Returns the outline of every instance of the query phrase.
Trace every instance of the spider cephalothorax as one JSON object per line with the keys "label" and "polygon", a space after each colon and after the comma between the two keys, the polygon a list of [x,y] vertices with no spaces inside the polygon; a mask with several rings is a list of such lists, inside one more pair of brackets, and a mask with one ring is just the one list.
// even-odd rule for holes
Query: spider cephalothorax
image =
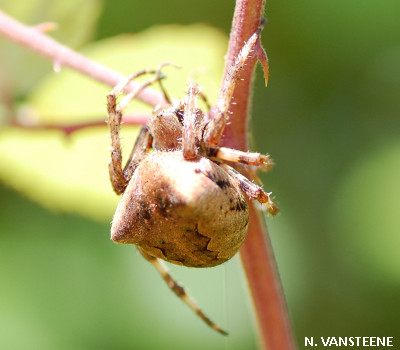
{"label": "spider cephalothorax", "polygon": [[[241,70],[261,31],[262,25],[241,50],[226,80],[216,106],[213,118],[196,107],[197,96],[203,96],[196,84],[190,84],[185,98],[174,106],[166,96],[167,105],[156,107],[149,122],[141,131],[125,167],[123,169],[119,136],[122,111],[133,98],[145,87],[161,78],[160,71],[143,71],[129,77],[118,85],[108,96],[108,112],[112,143],[110,177],[115,192],[123,195],[113,219],[111,237],[115,242],[135,244],[144,257],[155,266],[172,289],[213,328],[224,333],[219,327],[210,321],[169,275],[159,258],[172,263],[193,267],[209,267],[221,264],[235,255],[245,239],[249,218],[247,199],[255,199],[264,204],[271,214],[276,214],[277,209],[267,193],[232,167],[236,163],[258,170],[266,170],[273,166],[268,156],[218,146],[226,123],[230,99]],[[118,105],[115,98],[131,80],[144,73],[155,73],[154,78],[126,97]]]}

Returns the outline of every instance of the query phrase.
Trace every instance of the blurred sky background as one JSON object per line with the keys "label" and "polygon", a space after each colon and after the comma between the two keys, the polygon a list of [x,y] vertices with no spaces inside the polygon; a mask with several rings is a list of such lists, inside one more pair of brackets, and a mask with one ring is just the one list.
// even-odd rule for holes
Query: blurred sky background
{"label": "blurred sky background", "polygon": [[[273,191],[282,213],[276,218],[267,218],[299,349],[304,348],[304,337],[338,336],[398,336],[400,327],[400,203],[400,50],[399,1],[312,0],[306,1],[267,1],[266,14],[268,22],[261,37],[270,61],[269,87],[264,89],[260,67],[257,69],[251,125],[253,149],[272,156],[277,164],[271,173],[261,175],[266,190]],[[0,131],[0,348],[5,350],[34,349],[257,349],[257,344],[246,283],[237,257],[220,268],[197,270],[171,266],[173,274],[186,287],[212,319],[230,331],[227,340],[209,329],[170,292],[150,265],[139,256],[134,247],[113,244],[109,239],[109,224],[117,201],[107,181],[108,140],[102,127],[79,132],[67,138],[56,132],[22,131],[5,126],[12,110],[19,115],[60,122],[105,118],[105,95],[110,89],[91,83],[83,88],[74,83],[79,79],[75,73],[55,74],[49,62],[0,38],[1,87]],[[31,25],[47,21],[59,22],[59,28],[53,35],[58,40],[114,66],[116,70],[128,73],[166,61],[163,52],[173,51],[175,63],[185,66],[185,56],[198,49],[186,49],[181,45],[204,45],[200,61],[211,62],[203,82],[201,67],[190,76],[209,88],[212,102],[217,91],[233,12],[233,1],[210,1],[159,0],[139,1],[108,0],[100,1],[20,1],[0,0],[0,9]],[[142,63],[129,63],[126,44],[136,39],[137,46],[128,49],[143,52]],[[175,97],[183,97],[188,72],[169,68],[167,76],[181,75],[181,84]],[[146,35],[109,39],[122,33],[138,33],[150,28]],[[153,26],[174,24],[189,25],[200,23],[198,27],[164,27],[158,31]],[[128,152],[132,141],[127,130],[124,138]],[[178,41],[182,52],[168,43]],[[156,42],[162,49],[151,51]]]}

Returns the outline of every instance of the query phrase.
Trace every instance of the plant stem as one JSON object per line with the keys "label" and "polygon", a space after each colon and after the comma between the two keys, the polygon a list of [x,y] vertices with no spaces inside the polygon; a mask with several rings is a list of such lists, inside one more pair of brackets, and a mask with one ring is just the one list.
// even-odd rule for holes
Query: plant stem
{"label": "plant stem", "polygon": [[[20,23],[7,15],[0,10],[0,35],[5,37],[48,58],[54,62],[55,66],[63,66],[68,67],[85,75],[97,81],[113,87],[126,77],[122,74],[114,71],[107,67],[89,59],[43,34],[39,27],[30,27]],[[136,98],[142,101],[153,106],[164,102],[164,96],[159,92],[148,88],[142,91]],[[123,90],[127,93],[138,87],[138,83],[132,82]]]}
{"label": "plant stem", "polygon": [[[252,205],[250,205],[250,219],[248,232],[246,240],[240,251],[242,263],[245,270],[255,309],[260,336],[261,345],[263,349],[276,350],[290,350],[295,348],[286,305],[272,249],[263,215]],[[225,130],[223,142],[227,146],[247,151],[248,147],[247,132],[253,74],[258,59],[267,59],[260,43],[261,55],[256,55],[248,60],[241,76],[243,80],[236,86],[232,100],[235,104],[230,104],[231,119]],[[255,31],[263,16],[265,0],[237,0],[231,32],[229,46],[226,61],[225,75],[238,54],[244,43]],[[265,61],[262,67],[267,68]]]}
{"label": "plant stem", "polygon": [[[99,117],[98,121],[83,123],[75,123],[70,125],[66,124],[34,124],[21,122],[17,120],[11,120],[10,125],[26,129],[33,130],[57,130],[63,132],[66,136],[70,136],[71,134],[83,129],[96,127],[101,126],[105,127],[107,125],[105,120],[103,120]],[[130,114],[124,115],[124,125],[142,125],[146,124],[149,120],[151,116],[144,114]]]}

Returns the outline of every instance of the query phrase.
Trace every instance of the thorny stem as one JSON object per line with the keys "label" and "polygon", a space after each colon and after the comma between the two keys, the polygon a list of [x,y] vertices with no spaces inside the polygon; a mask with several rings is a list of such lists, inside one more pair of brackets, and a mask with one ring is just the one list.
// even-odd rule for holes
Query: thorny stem
{"label": "thorny stem", "polygon": [[[247,238],[240,252],[254,302],[261,338],[262,349],[275,350],[291,350],[295,348],[288,320],[286,307],[265,223],[263,217],[255,208],[251,206],[249,230]],[[13,41],[45,56],[58,65],[68,67],[107,85],[114,86],[123,79],[123,75],[87,58],[60,44],[44,34],[36,27],[29,27],[14,20],[0,11],[0,34]],[[226,146],[243,150],[248,150],[247,133],[247,127],[250,105],[252,78],[255,65],[258,59],[266,67],[265,54],[260,44],[253,58],[249,60],[242,74],[243,81],[236,86],[230,108],[232,115],[231,119],[225,130],[223,142]],[[265,0],[237,0],[226,62],[225,74],[246,40],[254,33],[263,15]],[[147,87],[137,98],[153,106],[163,102],[162,94]],[[132,83],[124,92],[129,92],[136,87]]]}
{"label": "thorny stem", "polygon": [[[240,251],[241,258],[246,274],[255,308],[260,335],[262,348],[270,350],[291,350],[295,348],[285,301],[272,249],[263,215],[251,204],[249,228],[246,240]],[[243,80],[236,86],[230,107],[231,119],[225,130],[223,142],[226,146],[248,151],[247,126],[249,113],[253,72],[258,59],[263,63],[264,53],[260,44],[259,53],[249,60],[241,76]],[[225,75],[244,43],[255,31],[263,16],[265,0],[237,0],[235,10],[226,62]],[[264,70],[267,65],[263,64]]]}

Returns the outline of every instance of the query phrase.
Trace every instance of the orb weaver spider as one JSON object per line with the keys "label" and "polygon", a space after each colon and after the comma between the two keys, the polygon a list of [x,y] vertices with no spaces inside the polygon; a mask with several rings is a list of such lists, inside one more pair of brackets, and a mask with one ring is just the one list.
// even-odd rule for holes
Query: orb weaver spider
{"label": "orb weaver spider", "polygon": [[[243,68],[259,37],[264,25],[264,20],[240,51],[225,80],[216,104],[215,114],[211,117],[197,107],[197,97],[201,97],[207,102],[198,85],[194,83],[189,84],[186,97],[174,105],[163,90],[167,104],[155,108],[149,122],[142,128],[125,166],[123,168],[119,133],[123,110],[144,88],[162,79],[161,70],[164,64],[154,71],[144,70],[128,77],[115,87],[107,97],[108,122],[111,136],[111,160],[109,166],[110,179],[115,192],[122,195],[112,222],[111,237],[116,243],[135,244],[140,252],[157,270],[172,291],[210,326],[221,334],[228,334],[208,318],[181,286],[172,278],[162,260],[172,263],[192,267],[209,267],[218,265],[232,258],[237,252],[245,239],[249,218],[248,200],[254,199],[266,206],[268,212],[274,215],[279,211],[269,196],[261,187],[250,181],[232,166],[236,163],[264,172],[272,167],[272,162],[268,155],[246,152],[219,146],[228,117],[230,100]],[[153,73],[154,77],[124,97],[118,105],[117,97],[131,81],[141,75]]]}

